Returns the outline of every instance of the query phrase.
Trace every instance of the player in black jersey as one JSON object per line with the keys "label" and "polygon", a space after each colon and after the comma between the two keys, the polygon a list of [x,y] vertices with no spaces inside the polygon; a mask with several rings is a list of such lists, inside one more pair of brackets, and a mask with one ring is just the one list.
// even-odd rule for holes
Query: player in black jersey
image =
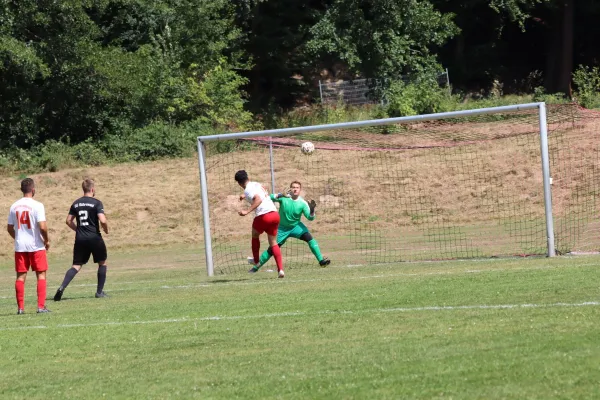
{"label": "player in black jersey", "polygon": [[96,298],[107,297],[103,290],[106,278],[107,264],[106,266],[107,252],[106,247],[100,232],[100,227],[108,235],[108,226],[102,202],[94,198],[95,194],[95,190],[94,181],[90,179],[85,179],[82,184],[84,195],[73,203],[70,209],[65,223],[76,232],[75,242],[73,252],[73,260],[72,267],[67,271],[63,282],[57,291],[54,297],[54,301],[60,301],[65,289],[81,268],[85,264],[89,261],[90,255],[93,255],[93,259],[94,263],[98,263]]}

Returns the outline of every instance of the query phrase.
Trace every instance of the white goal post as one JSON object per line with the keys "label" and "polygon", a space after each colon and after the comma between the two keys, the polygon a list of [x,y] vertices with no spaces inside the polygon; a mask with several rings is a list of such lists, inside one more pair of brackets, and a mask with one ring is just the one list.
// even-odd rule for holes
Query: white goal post
{"label": "white goal post", "polygon": [[[458,127],[450,133],[438,129],[438,125],[427,125],[431,121],[473,121],[474,117],[516,113],[527,111],[527,117],[531,121],[538,120],[537,125],[534,129],[539,131],[539,157],[542,161],[537,173],[541,172],[543,187],[539,187],[540,194],[543,193],[545,223],[546,255],[550,257],[555,256],[555,245],[550,173],[550,162],[548,146],[548,129],[545,103],[540,102],[488,108],[393,118],[299,127],[256,131],[199,136],[197,142],[202,209],[202,219],[207,272],[208,276],[213,276],[215,272],[213,245],[215,240],[211,227],[211,206],[223,199],[210,200],[209,194],[209,171],[208,162],[211,156],[211,150],[207,150],[211,146],[223,141],[234,144],[244,141],[246,147],[243,154],[247,157],[252,157],[252,151],[257,142],[261,147],[261,151],[265,158],[260,158],[269,162],[262,162],[270,169],[271,191],[276,193],[276,173],[278,165],[274,160],[274,153],[281,151],[288,151],[295,142],[286,142],[283,137],[293,137],[302,140],[310,139],[315,142],[318,152],[320,148],[328,152],[328,159],[335,156],[337,151],[361,151],[366,150],[375,152],[369,156],[380,164],[379,158],[392,151],[408,151],[405,149],[441,148],[444,157],[448,158],[450,154],[448,149],[464,142],[466,147],[472,144],[475,133],[470,136],[462,142],[457,138],[462,128]],[[420,140],[418,134],[421,127],[429,132],[437,129],[436,134],[439,138],[435,143],[432,135],[423,140],[424,145],[407,146],[405,143],[392,146],[386,144],[385,140],[393,137],[394,133],[388,135],[387,131],[376,136],[372,134],[375,127],[390,126],[402,127],[408,124],[417,134],[409,139],[415,141]],[[374,181],[381,180],[381,184],[388,188],[394,186],[395,182],[409,182],[412,178],[407,178],[408,175],[393,171],[390,165],[398,168],[399,159],[394,158],[391,164],[384,164],[372,173],[365,171],[366,176],[371,176]],[[364,252],[378,253],[385,250],[386,246],[391,249],[390,244],[382,245],[382,241],[388,240],[380,237],[387,229],[382,222],[375,235],[362,232],[353,237],[355,242],[360,243],[365,248]],[[361,228],[352,228],[372,232],[373,221],[377,221],[381,217],[365,215],[357,204],[350,207],[355,207],[359,216]],[[336,186],[336,180],[328,177],[327,180],[323,179],[325,188],[321,197],[324,205],[334,196],[331,188]],[[405,212],[408,218],[413,220],[415,225],[424,219],[434,220],[433,211],[428,210],[424,212]],[[348,132],[367,132],[370,137],[375,137],[375,142],[369,142],[365,139],[358,139],[358,135],[350,141],[350,134],[336,136],[331,131],[341,131]],[[450,216],[434,231],[430,230],[426,233],[432,237],[441,237],[444,232],[452,229]],[[469,179],[468,175],[471,167],[464,161],[473,159],[470,152],[455,165],[465,165],[463,170],[452,169],[465,179]],[[341,210],[344,206],[335,204],[338,209],[339,220],[343,220],[345,224],[352,223],[352,215],[347,215]],[[250,250],[250,222],[244,218],[243,223],[245,227],[247,246],[246,250]],[[497,137],[503,137],[500,129],[495,134],[480,140],[485,145]],[[230,174],[229,179],[232,183],[236,168],[243,169],[231,164],[232,168],[229,172],[225,167],[223,174]],[[385,189],[389,191],[389,197],[386,193],[386,199],[391,199],[403,197],[392,189]],[[319,166],[320,159],[312,158],[311,163],[311,171],[320,168],[326,168]],[[492,200],[486,200],[479,203],[485,205],[490,210],[495,210],[494,206],[490,205]],[[402,224],[392,220],[391,225],[396,226],[398,230],[402,232]],[[446,246],[446,242],[441,239],[433,239],[438,241],[438,246]],[[410,187],[410,183],[402,183],[405,193]],[[463,258],[462,252],[452,253],[457,258]],[[231,258],[241,257],[238,249]],[[443,147],[436,147],[441,140],[445,140]],[[480,182],[485,182],[486,178],[482,172]],[[316,132],[321,136],[305,136]],[[516,218],[509,215],[505,220],[512,220]],[[350,228],[340,228],[340,231],[349,231]],[[440,256],[432,256],[431,259],[438,259]],[[412,210],[416,210],[416,206],[412,203]],[[435,209],[434,205],[428,206],[431,210]],[[219,164],[214,165],[224,166],[224,161]],[[448,140],[449,135],[456,136]],[[371,241],[365,245],[365,240]],[[428,194],[421,193],[420,197]],[[480,253],[474,252],[475,257]],[[301,158],[299,162],[306,162]],[[263,182],[267,180],[263,175]],[[360,145],[355,144],[362,140]],[[451,240],[464,240],[455,238]],[[234,152],[239,150],[229,149]],[[387,243],[392,243],[391,238]],[[467,258],[470,253],[465,253]],[[395,157],[394,153],[389,157]],[[253,158],[245,158],[249,161]],[[293,165],[289,167],[293,171]],[[227,235],[226,231],[221,235]],[[363,167],[360,171],[366,170]],[[299,148],[295,147],[299,153]],[[387,182],[388,178],[391,182]]]}

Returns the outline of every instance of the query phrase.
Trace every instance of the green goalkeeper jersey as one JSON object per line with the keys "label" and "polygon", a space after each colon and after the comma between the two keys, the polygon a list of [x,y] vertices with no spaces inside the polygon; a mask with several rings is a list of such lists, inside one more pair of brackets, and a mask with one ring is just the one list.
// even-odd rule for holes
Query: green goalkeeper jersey
{"label": "green goalkeeper jersey", "polygon": [[296,200],[286,197],[277,198],[275,194],[271,194],[270,197],[273,201],[280,203],[279,211],[280,217],[280,226],[290,228],[296,226],[300,221],[303,214],[310,221],[314,220],[314,215],[310,216],[310,208],[307,202],[302,197],[298,197]]}

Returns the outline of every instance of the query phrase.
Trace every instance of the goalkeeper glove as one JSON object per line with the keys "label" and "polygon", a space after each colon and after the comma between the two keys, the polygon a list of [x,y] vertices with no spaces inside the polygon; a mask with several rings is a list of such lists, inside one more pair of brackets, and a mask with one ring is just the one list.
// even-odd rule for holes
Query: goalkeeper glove
{"label": "goalkeeper glove", "polygon": [[309,204],[310,213],[311,215],[314,214],[315,209],[316,207],[316,203],[314,199],[310,201]]}
{"label": "goalkeeper glove", "polygon": [[291,189],[287,189],[285,193],[277,193],[276,198],[287,197],[291,197]]}

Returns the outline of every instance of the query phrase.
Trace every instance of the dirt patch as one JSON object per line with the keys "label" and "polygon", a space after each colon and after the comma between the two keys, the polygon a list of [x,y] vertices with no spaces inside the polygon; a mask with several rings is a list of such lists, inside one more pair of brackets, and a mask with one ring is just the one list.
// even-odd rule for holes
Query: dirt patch
{"label": "dirt patch", "polygon": [[[199,184],[197,162],[194,158],[179,160],[168,160],[145,163],[137,163],[68,170],[56,172],[31,175],[37,186],[36,199],[45,204],[50,234],[51,252],[60,254],[72,252],[74,234],[64,223],[72,202],[82,195],[81,182],[86,176],[96,180],[97,198],[103,202],[110,227],[110,234],[105,237],[109,250],[123,249],[147,246],[168,245],[180,243],[201,243]],[[0,185],[5,189],[0,192],[0,210],[7,214],[11,204],[21,196],[19,189],[20,178],[13,176],[2,176],[0,180]],[[12,257],[12,239],[6,234],[0,236],[0,257]]]}

